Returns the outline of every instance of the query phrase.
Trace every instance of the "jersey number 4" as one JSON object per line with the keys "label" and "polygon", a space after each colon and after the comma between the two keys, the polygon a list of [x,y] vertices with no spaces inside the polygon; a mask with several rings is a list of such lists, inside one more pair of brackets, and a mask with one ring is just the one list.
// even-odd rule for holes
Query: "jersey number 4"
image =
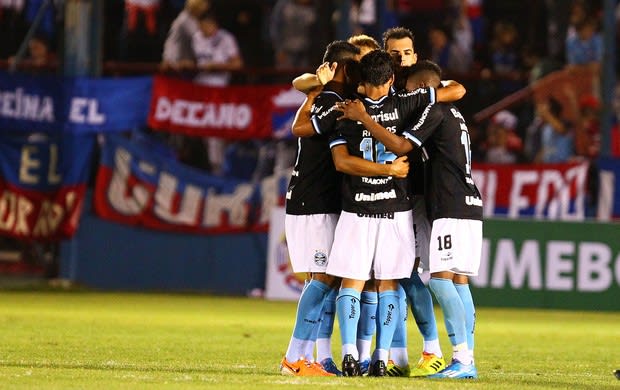
{"label": "jersey number 4", "polygon": [[396,155],[386,149],[385,145],[380,142],[372,142],[376,140],[370,137],[366,137],[361,140],[360,146],[360,150],[363,154],[363,159],[370,161],[383,164],[396,160]]}

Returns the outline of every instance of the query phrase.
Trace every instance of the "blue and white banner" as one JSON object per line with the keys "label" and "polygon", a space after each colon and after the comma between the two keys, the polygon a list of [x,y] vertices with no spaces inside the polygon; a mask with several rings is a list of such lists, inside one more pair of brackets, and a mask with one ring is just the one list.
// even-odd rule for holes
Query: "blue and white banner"
{"label": "blue and white banner", "polygon": [[60,78],[52,76],[38,76],[0,72],[0,129],[27,132],[57,132],[61,131],[77,133],[94,132],[124,131],[145,126],[150,102],[152,87],[152,77],[124,78],[120,79]]}
{"label": "blue and white banner", "polygon": [[159,230],[195,233],[211,233],[263,231],[267,228],[272,207],[283,203],[285,189],[290,176],[289,170],[264,179],[258,184],[222,177],[211,176],[204,172],[184,165],[144,144],[115,135],[108,135],[103,149],[94,197],[95,211],[103,218],[126,224],[143,226]]}

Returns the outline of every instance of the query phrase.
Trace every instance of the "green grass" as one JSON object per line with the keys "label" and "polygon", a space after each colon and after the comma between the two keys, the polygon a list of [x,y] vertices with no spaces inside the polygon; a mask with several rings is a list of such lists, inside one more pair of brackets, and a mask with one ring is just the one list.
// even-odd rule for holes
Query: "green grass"
{"label": "green grass", "polygon": [[[426,379],[392,378],[296,378],[280,376],[277,366],[286,349],[294,320],[295,304],[242,298],[225,298],[197,295],[139,294],[79,292],[0,292],[0,387],[4,389],[21,388],[45,389],[186,388],[270,389],[275,388],[335,388],[433,389],[456,388],[501,389],[620,389],[620,382],[612,376],[613,369],[620,368],[620,313],[569,312],[563,311],[477,308],[476,356],[480,379],[476,381],[434,381]],[[422,341],[410,319],[409,334],[409,352],[412,360],[417,360]],[[442,321],[439,326],[443,351],[449,356],[450,349]],[[334,353],[339,356],[338,333],[334,337]]]}

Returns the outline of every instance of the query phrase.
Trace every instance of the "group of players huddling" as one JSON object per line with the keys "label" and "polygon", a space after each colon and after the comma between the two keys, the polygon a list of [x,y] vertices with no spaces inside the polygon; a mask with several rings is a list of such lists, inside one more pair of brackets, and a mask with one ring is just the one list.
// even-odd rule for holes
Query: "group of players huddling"
{"label": "group of players huddling", "polygon": [[[329,43],[316,75],[301,75],[292,84],[307,94],[307,99],[297,112],[292,131],[298,138],[297,157],[286,197],[285,231],[293,271],[310,275],[299,300],[294,330],[280,368],[282,374],[300,376],[402,376],[444,378],[478,378],[473,358],[475,311],[467,277],[478,273],[482,243],[482,200],[471,176],[470,144],[468,129],[458,109],[449,102],[459,100],[466,91],[457,81],[441,81],[441,68],[429,61],[417,62],[412,31],[398,26],[383,33],[383,51],[373,38],[363,35]],[[407,321],[408,303],[424,341],[422,355],[415,366],[410,367],[407,350]],[[440,347],[430,288],[444,313],[446,329],[453,348],[452,360],[447,366]],[[336,366],[331,349],[331,337],[335,315],[339,323],[342,346],[341,367]],[[431,277],[427,288],[418,275],[419,268],[430,271]],[[373,336],[376,349],[370,354]]]}

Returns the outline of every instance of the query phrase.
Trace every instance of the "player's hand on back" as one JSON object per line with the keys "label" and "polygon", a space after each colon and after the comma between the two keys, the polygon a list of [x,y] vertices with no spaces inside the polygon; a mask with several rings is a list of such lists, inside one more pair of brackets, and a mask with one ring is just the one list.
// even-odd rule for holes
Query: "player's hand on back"
{"label": "player's hand on back", "polygon": [[407,177],[409,170],[409,163],[406,155],[399,157],[390,164],[389,163],[390,171],[390,175],[399,178],[403,178]]}
{"label": "player's hand on back", "polygon": [[355,100],[350,100],[348,99],[344,101],[336,103],[336,109],[344,113],[342,116],[338,118],[338,120],[349,119],[354,121],[358,121],[362,122],[368,114],[367,113],[365,107],[361,101],[357,99]]}

